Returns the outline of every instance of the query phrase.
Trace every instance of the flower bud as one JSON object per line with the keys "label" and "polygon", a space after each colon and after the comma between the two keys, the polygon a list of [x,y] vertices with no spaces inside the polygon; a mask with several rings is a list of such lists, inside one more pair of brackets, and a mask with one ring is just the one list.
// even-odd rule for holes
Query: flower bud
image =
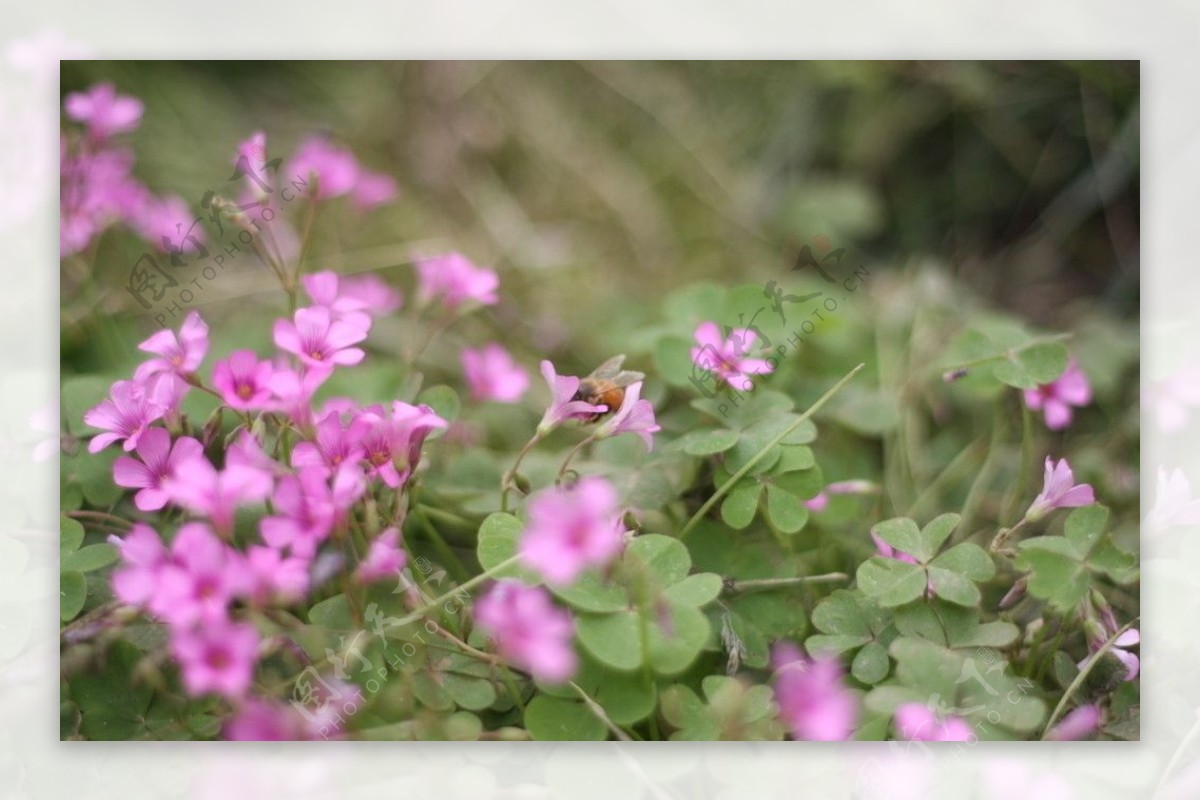
{"label": "flower bud", "polygon": [[1028,584],[1028,576],[1021,576],[999,602],[999,609],[1009,609],[1021,600],[1025,596]]}

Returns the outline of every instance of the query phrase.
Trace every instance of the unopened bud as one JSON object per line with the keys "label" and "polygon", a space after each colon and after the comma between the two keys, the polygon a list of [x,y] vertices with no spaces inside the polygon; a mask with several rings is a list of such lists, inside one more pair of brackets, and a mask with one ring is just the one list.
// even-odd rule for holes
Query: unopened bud
{"label": "unopened bud", "polygon": [[1008,609],[1020,601],[1025,596],[1028,584],[1028,576],[1023,576],[1016,581],[1012,587],[999,602],[999,609]]}
{"label": "unopened bud", "polygon": [[223,413],[223,406],[218,406],[204,424],[202,431],[201,442],[206,449],[215,441],[221,430]]}
{"label": "unopened bud", "polygon": [[532,491],[532,485],[527,477],[520,473],[516,473],[513,477],[513,482],[517,489],[524,494],[527,495]]}
{"label": "unopened bud", "polygon": [[942,380],[947,383],[952,383],[968,375],[969,372],[967,368],[957,368],[943,373]]}

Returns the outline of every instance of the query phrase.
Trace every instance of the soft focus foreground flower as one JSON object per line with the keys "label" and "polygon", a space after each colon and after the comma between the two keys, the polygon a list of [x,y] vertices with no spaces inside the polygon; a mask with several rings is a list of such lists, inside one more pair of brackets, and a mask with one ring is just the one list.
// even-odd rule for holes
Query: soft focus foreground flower
{"label": "soft focus foreground flower", "polygon": [[201,455],[177,465],[173,474],[164,481],[162,487],[174,502],[197,514],[207,517],[218,531],[225,533],[231,532],[236,507],[261,502],[271,493],[274,482],[270,473],[247,465],[229,464],[221,471],[217,471],[207,459]]}
{"label": "soft focus foreground flower", "polygon": [[1052,430],[1061,430],[1069,425],[1073,416],[1072,407],[1083,407],[1092,401],[1092,388],[1086,376],[1075,361],[1071,359],[1061,375],[1051,383],[1024,391],[1025,404],[1032,410],[1043,410],[1047,427]]}
{"label": "soft focus foreground flower", "polygon": [[111,386],[109,398],[84,414],[83,419],[86,424],[107,432],[93,437],[88,446],[89,453],[95,453],[115,442],[124,441],[124,451],[134,450],[149,424],[165,415],[165,407],[151,398],[145,386],[135,381],[117,381]]}
{"label": "soft focus foreground flower", "polygon": [[330,369],[335,365],[353,365],[359,363],[365,355],[363,350],[352,346],[366,339],[370,325],[369,318],[364,314],[346,315],[334,321],[328,308],[321,307],[310,307],[296,310],[293,320],[280,319],[276,321],[274,329],[274,343],[283,350],[296,355],[310,368]]}
{"label": "soft focus foreground flower", "polygon": [[418,297],[423,304],[439,297],[447,309],[455,309],[467,302],[476,302],[483,305],[495,305],[498,301],[497,293],[499,282],[498,276],[494,271],[476,266],[458,252],[445,255],[421,259],[416,262],[419,286]]}
{"label": "soft focus foreground flower", "polygon": [[479,401],[491,400],[508,403],[519,400],[529,386],[529,375],[525,369],[516,364],[509,352],[497,343],[491,343],[479,349],[464,348],[460,355],[464,374],[474,400]]}
{"label": "soft focus foreground flower", "polygon": [[120,553],[122,565],[115,570],[112,577],[113,592],[121,602],[132,605],[147,607],[161,587],[160,572],[169,559],[169,552],[158,534],[148,524],[136,523],[125,537],[110,536],[109,541]]}
{"label": "soft focus foreground flower", "polygon": [[321,465],[303,466],[296,475],[282,477],[272,498],[277,514],[263,518],[260,527],[263,538],[273,548],[290,548],[291,553],[307,558],[314,556],[319,546],[343,521],[350,507],[363,495],[365,488],[361,471],[355,464],[343,464],[334,472]]}
{"label": "soft focus foreground flower", "polygon": [[157,358],[150,359],[139,366],[134,374],[135,380],[142,381],[155,374],[169,372],[184,375],[194,373],[204,359],[209,347],[209,328],[197,311],[192,311],[185,317],[178,335],[170,329],[161,330],[138,345],[139,350],[154,354]]}
{"label": "soft focus foreground flower", "polygon": [[549,581],[560,584],[570,583],[583,571],[590,567],[607,565],[621,552],[624,542],[615,489],[606,479],[592,476],[584,478],[569,489],[555,488],[542,491],[528,501],[529,522],[521,539],[519,550],[524,562],[537,570]]}
{"label": "soft focus foreground flower", "polygon": [[1085,506],[1092,504],[1095,500],[1093,488],[1087,484],[1076,485],[1072,471],[1065,457],[1055,463],[1047,456],[1044,468],[1044,486],[1042,492],[1036,497],[1026,513],[1025,518],[1030,521],[1036,521],[1054,509]]}
{"label": "soft focus foreground flower", "polygon": [[788,643],[780,643],[774,648],[773,661],[775,666],[774,693],[781,715],[796,740],[840,741],[849,739],[858,723],[858,708],[855,696],[845,687],[844,670],[836,658],[821,656],[805,658],[796,647]]}
{"label": "soft focus foreground flower", "polygon": [[607,406],[589,404],[581,400],[572,400],[578,390],[580,379],[574,376],[558,376],[553,365],[549,360],[543,360],[540,364],[542,374],[552,392],[552,400],[537,428],[539,434],[544,435],[568,419],[586,419],[592,415],[608,411]]}
{"label": "soft focus foreground flower", "polygon": [[[291,703],[247,698],[226,724],[222,732],[224,739],[232,741],[306,741],[319,739],[327,739],[340,733],[340,717],[337,713],[338,705],[331,702],[323,704],[317,715],[306,713]],[[330,714],[326,716],[319,714],[327,709]]]}
{"label": "soft focus foreground flower", "polygon": [[924,704],[911,702],[900,705],[895,711],[894,723],[898,737],[906,741],[945,741],[966,742],[975,736],[971,727],[964,718],[948,715],[941,720],[936,713]]}
{"label": "soft focus foreground flower", "polygon": [[82,251],[108,226],[119,221],[130,222],[142,205],[147,190],[131,175],[135,157],[127,149],[75,150],[64,138],[60,148],[60,250],[63,257]]}
{"label": "soft focus foreground flower", "polygon": [[1200,499],[1193,499],[1191,495],[1190,483],[1181,470],[1176,469],[1169,474],[1161,466],[1158,471],[1155,503],[1146,520],[1148,531],[1159,533],[1177,526],[1200,525]]}
{"label": "soft focus foreground flower", "polygon": [[93,86],[86,92],[74,92],[67,95],[64,105],[67,115],[72,119],[86,124],[94,139],[103,140],[113,135],[135,130],[140,122],[144,109],[142,102],[134,97],[117,94],[114,84],[104,83]]}
{"label": "soft focus foreground flower", "polygon": [[163,253],[173,253],[177,258],[180,253],[203,251],[207,236],[205,231],[185,200],[177,196],[156,197],[144,192],[141,202],[135,208],[129,219],[130,226],[145,240]]}
{"label": "soft focus foreground flower", "polygon": [[128,456],[118,457],[113,468],[113,479],[117,486],[140,489],[135,498],[135,504],[140,511],[153,511],[161,509],[167,504],[169,497],[162,487],[163,482],[172,476],[177,465],[202,454],[203,448],[200,442],[191,437],[181,437],[172,445],[169,432],[161,428],[150,428],[142,435],[135,450],[141,462]]}
{"label": "soft focus foreground flower", "polygon": [[315,426],[315,439],[311,442],[302,442],[295,445],[292,455],[292,465],[298,468],[316,465],[321,465],[335,470],[344,464],[354,464],[364,457],[362,438],[368,426],[367,422],[358,415],[348,420],[339,411],[330,411],[318,420]]}
{"label": "soft focus foreground flower", "polygon": [[374,173],[363,169],[353,154],[332,144],[325,137],[315,136],[303,141],[285,168],[286,174],[300,180],[315,180],[316,198],[325,199],[349,195],[353,203],[363,211],[393,200],[397,195],[396,185],[391,177],[381,173]]}
{"label": "soft focus foreground flower", "polygon": [[1142,404],[1152,410],[1159,429],[1165,433],[1172,433],[1182,430],[1188,423],[1189,409],[1200,405],[1200,366],[1190,360],[1184,362],[1171,374],[1164,378],[1147,382],[1142,391]]}
{"label": "soft focus foreground flower", "polygon": [[309,589],[310,583],[309,568],[311,563],[308,559],[293,555],[285,556],[281,550],[265,546],[251,546],[246,553],[246,569],[248,576],[247,596],[255,604],[267,604],[278,601],[287,604],[294,603],[302,599]]}
{"label": "soft focus foreground flower", "polygon": [[391,577],[403,568],[406,562],[406,554],[399,546],[400,533],[398,528],[392,527],[380,533],[371,543],[367,554],[356,570],[355,576],[361,583],[368,583]]}
{"label": "soft focus foreground flower", "polygon": [[251,625],[221,621],[214,624],[174,633],[171,639],[171,651],[180,665],[184,685],[189,694],[200,695],[212,692],[235,698],[245,695],[251,686],[259,641],[258,635]]}
{"label": "soft focus foreground flower", "polygon": [[159,586],[149,604],[149,609],[156,615],[176,627],[198,624],[205,626],[224,619],[229,605],[235,598],[244,595],[249,588],[249,577],[242,554],[219,539],[208,526],[202,523],[188,523],[181,527],[170,547],[170,558],[158,572]]}
{"label": "soft focus foreground flower", "polygon": [[241,411],[260,409],[270,409],[272,402],[271,380],[275,369],[269,360],[260,360],[252,350],[238,350],[229,354],[227,358],[219,361],[214,365],[212,379],[213,387],[220,395],[224,403],[233,409]]}
{"label": "soft focus foreground flower", "polygon": [[719,326],[714,322],[708,321],[700,324],[694,332],[694,338],[698,346],[691,349],[691,359],[696,366],[716,375],[718,379],[739,390],[748,391],[753,385],[750,375],[771,373],[774,369],[767,360],[748,357],[758,340],[758,335],[751,329],[732,329],[727,339],[722,337]]}
{"label": "soft focus foreground flower", "polygon": [[[815,496],[805,502],[806,508],[810,511],[818,512],[823,511],[828,507],[830,496],[836,495],[863,494],[874,492],[876,488],[871,482],[859,480],[849,480],[831,483]],[[875,545],[879,546],[880,541],[878,539]],[[891,555],[883,554],[881,549],[881,555]]]}
{"label": "soft focus foreground flower", "polygon": [[1071,711],[1046,735],[1045,739],[1055,741],[1068,741],[1081,740],[1089,736],[1098,729],[1101,718],[1101,712],[1098,706],[1094,704],[1086,704]]}
{"label": "soft focus foreground flower", "polygon": [[576,672],[577,659],[571,645],[574,629],[569,613],[555,606],[545,590],[512,580],[501,580],[474,603],[474,617],[477,625],[493,639],[500,654],[539,680],[550,682],[563,682]]}
{"label": "soft focus foreground flower", "polygon": [[662,427],[657,424],[653,407],[649,401],[640,398],[640,393],[643,383],[639,381],[633,384],[626,389],[620,408],[598,426],[594,435],[598,438],[614,436],[621,433],[633,433],[641,437],[649,451],[653,448],[653,434],[660,431]]}

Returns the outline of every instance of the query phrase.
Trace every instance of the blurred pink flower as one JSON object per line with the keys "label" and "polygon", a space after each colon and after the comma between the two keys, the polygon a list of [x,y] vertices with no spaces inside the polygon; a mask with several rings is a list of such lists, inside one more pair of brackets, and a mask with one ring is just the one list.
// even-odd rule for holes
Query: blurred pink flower
{"label": "blurred pink flower", "polygon": [[1098,706],[1094,704],[1086,704],[1076,708],[1062,718],[1046,735],[1044,739],[1052,741],[1072,741],[1085,739],[1095,732],[1099,727],[1101,719],[1101,712]]}
{"label": "blurred pink flower", "polygon": [[559,584],[570,584],[583,571],[590,567],[606,565],[618,556],[623,548],[624,540],[615,488],[604,478],[591,476],[582,479],[570,489],[552,488],[535,494],[528,502],[528,523],[520,540],[519,551],[523,562],[541,573],[549,581]]}
{"label": "blurred pink flower", "polygon": [[299,602],[309,590],[309,560],[296,556],[286,556],[278,549],[258,545],[249,547],[246,554],[246,567],[248,575],[247,597],[253,602],[262,605],[276,602],[288,604]]}
{"label": "blurred pink flower", "polygon": [[876,552],[879,556],[911,564],[919,564],[916,558],[892,546],[873,532],[871,532],[870,536],[876,547]]}
{"label": "blurred pink flower", "polygon": [[518,401],[529,387],[529,376],[526,370],[516,363],[509,352],[498,343],[490,343],[479,349],[464,348],[460,354],[465,377],[475,401],[492,400],[505,403]]}
{"label": "blurred pink flower", "polygon": [[308,466],[300,468],[295,476],[284,476],[279,482],[272,499],[277,514],[265,517],[260,522],[260,531],[265,542],[275,548],[289,548],[291,553],[307,559],[313,557],[320,545],[336,527],[342,524],[349,509],[362,495],[365,489],[362,472],[354,463],[346,463],[333,472],[323,466]]}
{"label": "blurred pink flower", "polygon": [[371,543],[366,555],[355,571],[355,578],[362,583],[369,583],[394,576],[406,565],[406,554],[399,545],[400,531],[395,527],[390,527],[379,534]]}
{"label": "blurred pink flower", "polygon": [[750,375],[771,373],[774,369],[767,360],[748,357],[758,340],[758,335],[752,330],[743,328],[731,330],[727,338],[723,338],[716,322],[707,321],[700,324],[694,332],[694,338],[698,346],[691,350],[691,359],[696,366],[706,371],[714,373],[718,379],[742,391],[748,391],[753,385]]}
{"label": "blurred pink flower", "polygon": [[[835,495],[856,494],[867,494],[875,491],[876,487],[872,483],[862,480],[850,480],[831,483],[815,496],[804,503],[809,511],[819,512],[824,511],[827,507],[831,496]],[[876,540],[877,547],[880,541]]]}
{"label": "blurred pink flower", "polygon": [[544,435],[568,419],[586,419],[595,414],[609,411],[605,405],[592,405],[580,400],[573,400],[581,380],[576,376],[557,375],[553,363],[544,359],[540,364],[541,372],[552,393],[552,400],[537,428],[538,435]]}
{"label": "blurred pink flower", "polygon": [[388,314],[399,308],[402,301],[401,294],[376,275],[369,274],[358,276],[340,276],[331,270],[306,275],[301,279],[305,290],[316,306],[328,308],[335,317],[352,312],[365,312],[369,314]]}
{"label": "blurred pink flower", "polygon": [[1200,366],[1190,360],[1185,361],[1171,374],[1164,378],[1147,382],[1142,391],[1142,403],[1152,410],[1159,429],[1165,433],[1173,433],[1181,430],[1187,425],[1189,409],[1200,405]]}
{"label": "blurred pink flower", "polygon": [[226,451],[225,467],[246,467],[273,476],[279,476],[287,473],[287,467],[273,460],[266,454],[257,438],[249,431],[243,429]]}
{"label": "blurred pink flower", "polygon": [[350,196],[351,202],[361,211],[368,211],[395,200],[398,196],[397,183],[391,176],[383,173],[360,170]]}
{"label": "blurred pink flower", "polygon": [[899,705],[895,711],[894,723],[898,737],[906,741],[943,741],[966,742],[976,737],[969,723],[964,718],[948,715],[941,720],[936,713],[924,704],[912,702]]}
{"label": "blurred pink flower", "polygon": [[370,325],[369,318],[364,314],[346,315],[334,321],[329,310],[320,306],[297,309],[293,321],[284,319],[277,320],[274,327],[274,340],[276,345],[284,351],[297,355],[306,366],[325,370],[334,365],[352,365],[360,363],[365,355],[362,349],[351,346],[366,339]]}
{"label": "blurred pink flower", "polygon": [[271,473],[244,464],[227,464],[224,470],[218,472],[202,454],[177,465],[172,475],[161,483],[173,502],[199,515],[206,517],[222,535],[231,534],[236,507],[262,502],[271,494],[274,482]]}
{"label": "blurred pink flower", "polygon": [[209,328],[197,311],[190,311],[183,321],[178,336],[173,330],[165,329],[159,331],[138,345],[138,349],[158,356],[141,364],[134,373],[135,380],[144,381],[150,376],[164,372],[171,372],[181,375],[187,375],[195,372],[203,360],[209,348]]}
{"label": "blurred pink flower", "polygon": [[312,397],[332,373],[332,367],[292,369],[284,359],[278,359],[275,364],[273,373],[268,382],[275,400],[275,407],[287,414],[293,422],[302,427],[308,426],[312,419]]}
{"label": "blurred pink flower", "polygon": [[1181,470],[1175,469],[1169,475],[1161,466],[1158,471],[1156,495],[1154,505],[1147,517],[1146,522],[1147,529],[1154,533],[1160,533],[1178,526],[1200,525],[1200,499],[1195,499],[1191,496],[1190,483]]}
{"label": "blurred pink flower", "polygon": [[170,372],[160,372],[148,377],[144,383],[146,392],[153,402],[163,409],[166,420],[174,425],[178,422],[181,411],[181,403],[190,390],[190,385],[176,373]]}
{"label": "blurred pink flower", "polygon": [[221,734],[224,739],[232,741],[302,741],[315,740],[322,736],[313,723],[291,704],[254,698],[247,698],[225,724]]}
{"label": "blurred pink flower", "polygon": [[163,482],[172,475],[179,464],[202,454],[203,446],[195,438],[181,437],[172,445],[170,433],[161,427],[146,430],[135,449],[141,462],[128,456],[120,456],[113,465],[113,479],[117,486],[140,489],[133,500],[140,511],[153,511],[161,509],[168,503],[169,497],[162,487]]}
{"label": "blurred pink flower", "polygon": [[1072,470],[1065,458],[1055,463],[1048,456],[1045,461],[1043,490],[1034,500],[1024,517],[1031,522],[1041,518],[1054,509],[1085,506],[1095,503],[1093,488],[1087,484],[1076,485]]}
{"label": "blurred pink flower", "polygon": [[260,360],[255,352],[250,350],[238,350],[229,354],[227,358],[219,361],[214,365],[212,379],[214,389],[218,392],[226,405],[233,409],[244,411],[259,409],[269,410],[272,406],[271,378],[275,369],[269,360]]}
{"label": "blurred pink flower", "polygon": [[135,523],[123,539],[111,534],[107,541],[119,550],[122,565],[113,571],[111,582],[114,594],[123,603],[143,607],[149,607],[162,586],[161,573],[164,566],[169,563],[170,555],[165,545],[155,530],[143,523]]}
{"label": "blurred pink flower", "polygon": [[250,576],[241,553],[220,540],[206,524],[192,522],[180,528],[170,546],[170,560],[157,572],[160,585],[149,606],[151,612],[176,627],[200,624],[206,626],[224,620],[230,603],[250,590]]}
{"label": "blurred pink flower", "polygon": [[574,628],[569,612],[555,606],[544,589],[528,586],[514,580],[500,580],[474,603],[474,617],[476,624],[492,638],[500,655],[538,680],[557,683],[565,681],[573,675],[577,666],[577,658],[571,646]]}
{"label": "blurred pink flower", "polygon": [[639,398],[643,383],[639,381],[626,388],[621,405],[615,413],[601,422],[594,434],[598,438],[608,437],[623,433],[633,433],[641,437],[648,451],[653,449],[653,434],[660,431],[662,427],[657,424],[653,407],[649,401]]}
{"label": "blurred pink flower", "polygon": [[186,201],[176,195],[157,197],[145,192],[141,201],[130,214],[129,222],[134,231],[161,252],[178,254],[205,251],[206,232]]}
{"label": "blurred pink flower", "polygon": [[108,226],[119,221],[129,221],[142,206],[146,190],[132,175],[134,155],[126,149],[76,150],[64,138],[60,145],[60,255],[64,257],[84,250]]}
{"label": "blurred pink flower", "polygon": [[[1108,651],[1123,663],[1126,669],[1125,681],[1132,681],[1140,674],[1140,661],[1139,656],[1128,649],[1140,644],[1140,631],[1136,628],[1130,628],[1120,635]],[[1109,637],[1116,633],[1119,628],[1114,619],[1107,625],[1103,626],[1103,636],[1089,637],[1089,656],[1077,664],[1081,668],[1091,656],[1102,648]]]}
{"label": "blurred pink flower", "polygon": [[222,620],[194,629],[174,631],[170,642],[171,651],[181,668],[184,687],[189,694],[194,696],[216,693],[232,698],[244,696],[251,687],[259,642],[259,637],[253,626]]}
{"label": "blurred pink flower", "polygon": [[344,464],[354,465],[364,457],[362,441],[370,423],[359,415],[350,416],[347,420],[339,411],[330,411],[319,418],[315,426],[315,437],[313,441],[297,443],[293,448],[291,462],[294,467],[323,466],[333,470]]}
{"label": "blurred pink flower", "polygon": [[464,256],[457,252],[444,255],[420,259],[416,263],[419,287],[418,294],[419,301],[423,304],[440,297],[445,307],[452,310],[467,302],[473,301],[485,305],[495,305],[498,301],[497,293],[499,282],[498,276],[493,270],[477,267]]}
{"label": "blurred pink flower", "polygon": [[[392,423],[394,427],[393,451],[393,465],[397,465],[400,483],[404,483],[419,465],[424,442],[435,430],[448,428],[448,422],[440,416],[429,406],[424,404],[414,405],[395,400],[392,405]],[[371,458],[372,465],[376,459]],[[401,455],[405,458],[399,461]]]}
{"label": "blurred pink flower", "polygon": [[858,721],[858,706],[854,695],[846,688],[843,669],[837,658],[821,656],[807,658],[791,643],[778,643],[773,651],[774,675],[774,694],[783,720],[790,728],[793,738],[798,740],[843,741],[851,738]]}
{"label": "blurred pink flower", "polygon": [[87,124],[93,138],[100,140],[136,129],[140,122],[144,109],[142,102],[132,96],[118,95],[112,83],[96,84],[85,92],[74,92],[67,95],[64,105],[68,118]]}
{"label": "blurred pink flower", "polygon": [[115,442],[123,441],[124,451],[133,451],[150,423],[162,417],[166,411],[162,405],[151,398],[145,387],[138,382],[122,380],[112,384],[109,398],[85,413],[83,419],[86,424],[107,432],[93,437],[88,446],[89,453],[95,453]]}
{"label": "blurred pink flower", "polygon": [[1041,385],[1033,389],[1024,390],[1025,405],[1032,410],[1043,410],[1047,427],[1052,430],[1061,430],[1069,425],[1073,417],[1072,407],[1083,407],[1092,401],[1092,388],[1087,378],[1073,358],[1068,363],[1062,374],[1050,384]]}
{"label": "blurred pink flower", "polygon": [[299,180],[316,180],[316,197],[325,199],[346,195],[354,189],[359,173],[358,163],[353,154],[347,150],[337,147],[321,136],[313,136],[302,141],[284,169],[286,174]]}

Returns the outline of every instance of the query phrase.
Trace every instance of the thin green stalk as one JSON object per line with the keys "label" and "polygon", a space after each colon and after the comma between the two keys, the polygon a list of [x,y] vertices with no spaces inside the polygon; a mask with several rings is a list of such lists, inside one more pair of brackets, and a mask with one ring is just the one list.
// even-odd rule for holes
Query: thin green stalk
{"label": "thin green stalk", "polygon": [[556,486],[561,485],[570,463],[577,453],[589,444],[597,440],[597,435],[593,433],[576,444],[567,455],[556,476],[555,483]]}
{"label": "thin green stalk", "polygon": [[466,580],[471,575],[420,507],[418,507],[417,514],[423,530],[442,559],[446,561],[458,581]]}
{"label": "thin green stalk", "polygon": [[848,373],[783,431],[772,439],[710,497],[691,518],[680,532],[679,539],[684,541],[688,534],[720,499],[763,458],[770,450],[793,432],[805,421],[815,413],[866,365],[861,363]]}
{"label": "thin green stalk", "polygon": [[1020,460],[1017,477],[1010,490],[1008,499],[1005,505],[1003,519],[1008,520],[1013,519],[1018,511],[1023,492],[1028,481],[1033,450],[1033,436],[1032,415],[1029,409],[1025,404],[1021,402],[1022,426],[1022,436]]}
{"label": "thin green stalk", "polygon": [[1044,728],[1041,739],[1044,740],[1060,717],[1070,699],[1079,689],[1101,657],[1109,651],[1120,637],[1134,625],[1138,618],[1134,618],[1116,632],[1093,654],[1086,661],[1059,701]]}
{"label": "thin green stalk", "polygon": [[985,437],[981,436],[971,443],[954,457],[951,461],[925,488],[909,508],[906,516],[913,519],[919,519],[925,516],[921,512],[924,505],[933,499],[940,497],[941,491],[950,480],[956,477],[966,463],[973,460],[985,445]]}
{"label": "thin green stalk", "polygon": [[488,580],[504,570],[515,565],[519,559],[519,555],[515,555],[500,563],[429,602],[424,604],[394,625],[401,627],[421,620],[427,614],[455,596],[466,592]]}
{"label": "thin green stalk", "polygon": [[987,455],[976,477],[969,490],[962,509],[962,520],[958,530],[965,532],[970,532],[974,517],[982,498],[987,482],[990,478],[1001,442],[1004,427],[1000,407],[997,406],[993,418],[991,435]]}
{"label": "thin green stalk", "polygon": [[501,485],[501,511],[507,512],[508,508],[507,499],[510,488],[511,490],[519,468],[524,459],[529,452],[541,439],[542,435],[536,431],[533,436],[523,447],[517,456],[511,468],[502,476]]}
{"label": "thin green stalk", "polygon": [[735,580],[728,580],[724,583],[726,591],[735,593],[758,589],[763,589],[820,583],[829,583],[847,580],[849,576],[845,573],[836,572],[826,574],[806,576]]}
{"label": "thin green stalk", "polygon": [[600,720],[611,733],[620,741],[631,741],[631,737],[611,720],[601,705],[589,696],[579,685],[572,681],[568,681],[568,685],[579,695],[584,704],[595,717]]}

